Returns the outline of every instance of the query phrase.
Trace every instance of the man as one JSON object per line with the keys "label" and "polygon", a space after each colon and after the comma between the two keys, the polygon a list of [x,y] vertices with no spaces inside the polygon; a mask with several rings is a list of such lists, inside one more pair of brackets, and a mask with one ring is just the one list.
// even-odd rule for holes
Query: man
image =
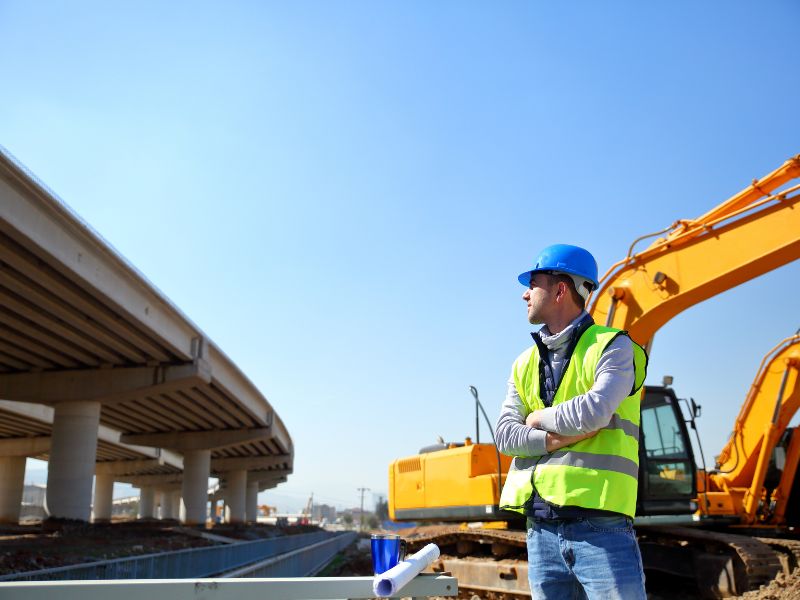
{"label": "man", "polygon": [[533,599],[645,599],[644,580],[640,554],[632,526],[637,494],[638,464],[639,396],[645,378],[646,356],[643,349],[631,341],[624,331],[596,325],[584,307],[590,292],[598,286],[596,262],[588,250],[561,244],[544,248],[531,270],[519,275],[519,281],[528,287],[523,295],[528,307],[528,321],[544,327],[532,334],[535,344],[516,359],[495,433],[499,451],[515,457],[501,495],[501,508],[519,512],[527,516],[530,585]]}

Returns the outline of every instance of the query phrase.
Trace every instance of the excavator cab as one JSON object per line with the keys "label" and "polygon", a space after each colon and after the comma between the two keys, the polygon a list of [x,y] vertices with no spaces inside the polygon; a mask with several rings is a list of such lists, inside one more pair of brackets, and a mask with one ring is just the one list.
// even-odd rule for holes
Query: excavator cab
{"label": "excavator cab", "polygon": [[646,386],[641,406],[640,443],[639,454],[639,488],[637,502],[637,516],[692,514],[696,509],[696,467],[687,427],[678,400],[673,389],[665,386]]}

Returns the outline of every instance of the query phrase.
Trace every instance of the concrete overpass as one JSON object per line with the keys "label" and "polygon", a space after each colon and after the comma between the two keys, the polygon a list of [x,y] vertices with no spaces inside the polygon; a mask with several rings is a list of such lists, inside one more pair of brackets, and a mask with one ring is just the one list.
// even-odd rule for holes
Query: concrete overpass
{"label": "concrete overpass", "polygon": [[[221,478],[233,522],[256,518],[246,513],[258,492],[282,482],[293,469],[293,447],[291,437],[270,403],[228,357],[209,338],[145,278],[28,171],[0,148],[0,399],[49,407],[52,412],[48,431],[31,427],[32,418],[0,416],[0,506],[13,505],[12,490],[21,489],[25,456],[46,456],[48,463],[47,498],[51,516],[88,521],[92,502],[92,482],[96,471],[101,507],[109,505],[113,480],[128,481],[140,486],[180,491],[180,519],[190,525],[205,521],[208,477],[212,473]],[[169,452],[181,458],[182,466],[168,473],[147,471],[146,456],[135,450],[123,460],[140,461],[141,469],[130,472],[133,465],[110,467],[106,458],[110,449],[101,432],[116,438],[115,448],[136,447]]]}

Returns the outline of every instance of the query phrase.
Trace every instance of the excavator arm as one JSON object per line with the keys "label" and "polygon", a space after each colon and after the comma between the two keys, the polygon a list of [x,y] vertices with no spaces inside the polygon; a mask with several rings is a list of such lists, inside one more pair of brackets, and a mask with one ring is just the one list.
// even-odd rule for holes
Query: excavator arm
{"label": "excavator arm", "polygon": [[717,459],[717,471],[709,475],[707,502],[702,502],[700,507],[728,503],[726,496],[730,497],[733,507],[747,524],[755,522],[758,517],[778,523],[784,520],[800,456],[800,434],[791,436],[777,485],[771,491],[771,498],[765,497],[764,488],[772,453],[800,406],[800,333],[783,340],[768,352],[760,366],[758,372],[736,419],[734,429],[726,445]]}
{"label": "excavator arm", "polygon": [[678,220],[671,227],[652,235],[663,235],[642,252],[634,254],[633,247],[647,235],[634,242],[625,259],[613,265],[603,277],[590,309],[595,321],[627,330],[633,339],[649,348],[655,332],[677,314],[694,305],[800,257],[800,183],[776,192],[781,186],[800,176],[800,156],[796,156],[711,211],[693,220]]}

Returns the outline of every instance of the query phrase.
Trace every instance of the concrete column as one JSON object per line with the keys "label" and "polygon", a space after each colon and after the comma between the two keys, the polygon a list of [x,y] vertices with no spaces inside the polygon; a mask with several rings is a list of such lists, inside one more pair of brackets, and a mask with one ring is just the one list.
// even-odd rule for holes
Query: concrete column
{"label": "concrete column", "polygon": [[210,450],[192,450],[184,453],[184,470],[182,484],[182,492],[180,516],[181,522],[188,525],[205,525],[208,500],[208,480],[210,472]]}
{"label": "concrete column", "polygon": [[0,458],[0,523],[18,524],[19,520],[23,494],[26,456],[9,456]]}
{"label": "concrete column", "polygon": [[161,519],[171,519],[175,518],[172,511],[173,507],[172,496],[174,492],[171,490],[164,490],[162,495],[161,506]]}
{"label": "concrete column", "polygon": [[175,490],[171,493],[170,500],[170,519],[179,519],[180,515],[181,507],[181,490]]}
{"label": "concrete column", "polygon": [[258,512],[258,498],[259,486],[258,482],[251,482],[247,484],[246,499],[246,521],[254,523],[257,522]]}
{"label": "concrete column", "polygon": [[159,519],[163,519],[164,507],[164,493],[163,489],[157,488],[154,491],[153,514],[153,518]]}
{"label": "concrete column", "polygon": [[240,470],[230,471],[225,474],[227,485],[225,497],[225,504],[226,522],[233,523],[241,523],[245,522],[246,499],[247,483],[247,471],[243,469]]}
{"label": "concrete column", "polygon": [[91,512],[92,484],[95,468],[99,421],[101,406],[99,402],[66,402],[55,404],[47,484],[47,506],[52,517],[89,521]]}
{"label": "concrete column", "polygon": [[109,474],[96,474],[95,479],[93,522],[110,522],[112,514],[114,476]]}
{"label": "concrete column", "polygon": [[140,489],[139,516],[140,519],[150,519],[154,517],[154,507],[155,491],[152,486],[142,486]]}

